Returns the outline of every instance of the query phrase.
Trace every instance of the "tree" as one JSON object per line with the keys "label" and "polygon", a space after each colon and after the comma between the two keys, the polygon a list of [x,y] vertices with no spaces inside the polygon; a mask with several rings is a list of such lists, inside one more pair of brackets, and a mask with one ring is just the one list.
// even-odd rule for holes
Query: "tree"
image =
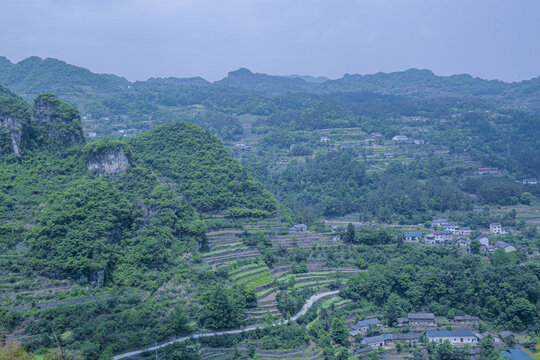
{"label": "tree", "polygon": [[350,222],[347,226],[346,232],[344,236],[343,241],[345,243],[353,243],[355,239],[355,229],[353,224],[351,223]]}
{"label": "tree", "polygon": [[478,239],[473,239],[475,240],[472,240],[470,245],[471,253],[476,254],[478,254],[479,253],[481,248],[481,244]]}
{"label": "tree", "polygon": [[388,325],[392,325],[396,323],[398,317],[399,317],[405,312],[403,307],[404,303],[403,299],[396,294],[391,294],[388,298],[386,305],[385,313],[385,317],[387,320]]}
{"label": "tree", "polygon": [[480,360],[494,360],[498,359],[498,355],[497,351],[494,350],[494,339],[493,335],[489,334],[488,335],[482,338],[479,343],[480,349]]}
{"label": "tree", "polygon": [[177,305],[171,312],[169,316],[169,323],[171,328],[175,335],[184,333],[188,332],[191,328],[189,324],[190,321],[188,316],[186,314],[184,307],[181,305]]}
{"label": "tree", "polygon": [[520,197],[520,200],[522,204],[529,205],[534,199],[534,195],[528,192],[523,192]]}
{"label": "tree", "polygon": [[235,304],[229,295],[227,289],[221,284],[217,284],[211,289],[209,294],[205,294],[203,298],[208,296],[208,300],[203,306],[203,310],[201,315],[203,324],[207,327],[213,329],[217,329],[231,327],[237,325],[238,321],[238,311],[237,304]]}
{"label": "tree", "polygon": [[334,342],[341,345],[346,346],[348,345],[348,340],[349,332],[343,317],[334,317],[332,321],[331,330],[331,337]]}

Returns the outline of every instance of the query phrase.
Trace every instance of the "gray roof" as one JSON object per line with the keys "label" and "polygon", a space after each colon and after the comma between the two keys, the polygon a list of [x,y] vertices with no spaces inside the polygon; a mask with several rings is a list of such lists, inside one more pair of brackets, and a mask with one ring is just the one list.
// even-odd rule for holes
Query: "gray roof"
{"label": "gray roof", "polygon": [[429,331],[425,334],[429,337],[450,337],[471,336],[477,336],[471,331],[473,330],[456,330],[452,331]]}
{"label": "gray roof", "polygon": [[378,318],[372,318],[370,319],[362,320],[352,325],[351,324],[351,328],[356,330],[357,329],[371,325],[377,325],[381,324],[381,323]]}
{"label": "gray roof", "polygon": [[478,321],[479,319],[479,317],[477,316],[470,316],[466,315],[464,316],[455,316],[454,319],[456,321]]}
{"label": "gray roof", "polygon": [[495,248],[503,249],[509,246],[509,244],[503,241],[497,241],[494,245]]}
{"label": "gray roof", "polygon": [[394,334],[391,334],[392,338],[392,340],[400,341],[403,340],[415,340],[420,339],[423,335],[423,333],[398,333]]}
{"label": "gray roof", "polygon": [[375,344],[383,342],[387,340],[391,340],[391,334],[383,334],[381,335],[363,338],[361,342],[367,344]]}
{"label": "gray roof", "polygon": [[501,331],[500,334],[501,338],[504,339],[515,335],[512,332],[508,331]]}
{"label": "gray roof", "polygon": [[410,232],[402,234],[406,237],[421,237],[422,235],[422,233],[418,232]]}
{"label": "gray roof", "polygon": [[426,313],[423,312],[419,313],[408,313],[408,319],[412,319],[410,318],[417,319],[434,319],[434,314],[432,313]]}

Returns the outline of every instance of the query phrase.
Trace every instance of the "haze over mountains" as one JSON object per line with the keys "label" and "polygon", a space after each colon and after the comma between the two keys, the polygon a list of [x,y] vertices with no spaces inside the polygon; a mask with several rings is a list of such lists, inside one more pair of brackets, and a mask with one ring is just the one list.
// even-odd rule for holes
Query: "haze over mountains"
{"label": "haze over mountains", "polygon": [[369,74],[365,75],[355,74],[346,74],[341,79],[330,80],[322,77],[302,76],[282,76],[254,73],[244,68],[229,72],[228,76],[212,83],[200,77],[190,78],[151,78],[146,81],[130,82],[125,78],[109,74],[96,74],[86,69],[72,65],[60,60],[49,58],[43,59],[33,56],[14,64],[5,57],[0,57],[0,84],[9,88],[28,99],[44,92],[53,92],[80,105],[82,97],[94,95],[102,96],[128,92],[135,86],[146,83],[181,87],[186,86],[223,86],[267,94],[305,93],[320,94],[336,92],[364,91],[418,97],[473,97],[489,101],[507,107],[519,107],[536,111],[540,109],[540,78],[511,83],[495,80],[486,80],[466,74],[447,76],[438,76],[429,70],[410,69],[402,72]]}

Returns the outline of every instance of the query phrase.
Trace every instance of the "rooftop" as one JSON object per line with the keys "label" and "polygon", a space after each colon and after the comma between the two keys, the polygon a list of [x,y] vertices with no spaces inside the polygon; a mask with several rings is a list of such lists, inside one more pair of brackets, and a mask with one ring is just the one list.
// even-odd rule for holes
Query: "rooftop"
{"label": "rooftop", "polygon": [[378,318],[370,318],[372,319],[367,319],[359,321],[351,326],[352,329],[359,329],[362,327],[368,326],[371,325],[376,325],[381,324],[381,323]]}
{"label": "rooftop", "polygon": [[415,319],[434,319],[434,317],[435,317],[433,313],[428,313],[423,312],[419,313],[408,313],[408,319],[414,318]]}
{"label": "rooftop", "polygon": [[472,330],[456,330],[452,331],[429,331],[425,334],[429,337],[452,337],[471,336],[475,336]]}

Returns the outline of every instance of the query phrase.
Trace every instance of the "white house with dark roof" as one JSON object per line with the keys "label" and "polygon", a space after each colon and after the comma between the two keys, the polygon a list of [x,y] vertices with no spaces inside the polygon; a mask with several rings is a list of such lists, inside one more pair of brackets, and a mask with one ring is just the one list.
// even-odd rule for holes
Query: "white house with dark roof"
{"label": "white house with dark roof", "polygon": [[503,241],[498,241],[488,250],[492,250],[492,252],[501,249],[508,253],[509,252],[513,252],[517,250],[515,247]]}
{"label": "white house with dark roof", "polygon": [[382,325],[379,319],[377,318],[371,318],[369,319],[361,320],[354,324],[350,326],[351,329],[349,333],[351,336],[355,336],[359,334],[363,334],[367,332],[370,326],[374,326],[381,327]]}
{"label": "white house with dark roof", "polygon": [[407,241],[417,242],[421,240],[422,236],[422,233],[418,232],[408,232],[403,234],[404,240]]}
{"label": "white house with dark roof", "polygon": [[469,227],[460,227],[456,229],[455,234],[463,235],[467,236],[471,234],[471,228]]}
{"label": "white house with dark roof", "polygon": [[432,225],[433,227],[438,226],[440,227],[443,224],[448,223],[448,220],[444,218],[437,218],[432,221]]}
{"label": "white house with dark roof", "polygon": [[362,339],[361,343],[374,347],[381,347],[385,346],[387,341],[392,339],[392,335],[390,334],[384,334],[376,336],[368,337]]}
{"label": "white house with dark roof", "polygon": [[479,321],[480,320],[478,316],[473,316],[465,315],[463,316],[454,316],[453,322],[457,324],[477,324]]}
{"label": "white house with dark roof", "polygon": [[407,141],[408,139],[408,137],[404,135],[397,135],[392,138],[393,141],[399,141],[397,142],[402,141],[400,142],[404,141]]}
{"label": "white house with dark roof", "polygon": [[468,344],[477,343],[478,339],[476,335],[470,330],[455,330],[453,331],[427,331],[426,334],[429,342],[436,342],[440,343],[448,340],[452,344]]}
{"label": "white house with dark roof", "polygon": [[456,229],[458,228],[455,224],[449,223],[445,223],[441,225],[444,229],[445,230],[450,231],[454,234],[456,233]]}
{"label": "white house with dark roof", "polygon": [[537,183],[537,179],[533,178],[534,179],[524,179],[522,183],[524,184],[522,185],[536,185]]}
{"label": "white house with dark roof", "polygon": [[409,325],[434,325],[435,317],[433,313],[419,312],[421,313],[408,313],[407,317]]}

